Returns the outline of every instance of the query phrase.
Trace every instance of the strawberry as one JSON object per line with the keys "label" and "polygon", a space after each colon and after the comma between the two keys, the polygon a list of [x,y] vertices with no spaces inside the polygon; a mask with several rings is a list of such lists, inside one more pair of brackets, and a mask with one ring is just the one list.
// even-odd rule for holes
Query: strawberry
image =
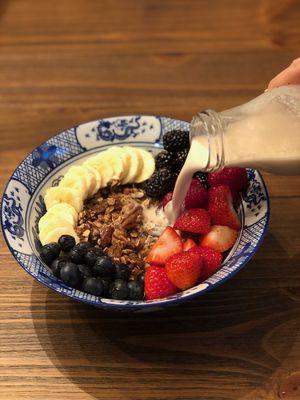
{"label": "strawberry", "polygon": [[231,192],[229,186],[225,185],[220,186],[209,188],[209,197],[208,210],[210,214],[211,218],[212,224],[217,225],[224,225],[230,227],[234,229],[239,230],[241,226],[240,221],[236,212],[233,207],[232,198]]}
{"label": "strawberry", "polygon": [[208,199],[208,197],[206,189],[198,180],[199,179],[193,179],[190,186],[184,201],[184,208],[186,209],[201,208],[206,208]]}
{"label": "strawberry", "polygon": [[161,235],[151,249],[146,259],[146,262],[157,265],[164,265],[167,259],[171,256],[182,251],[182,242],[180,237],[172,227],[168,226],[164,230]]}
{"label": "strawberry", "polygon": [[222,254],[219,252],[208,247],[200,246],[201,247],[197,246],[190,249],[189,252],[197,253],[198,254],[202,257],[203,267],[201,273],[200,280],[203,281],[210,277],[212,275],[220,268],[222,261]]}
{"label": "strawberry", "polygon": [[176,293],[177,289],[175,285],[170,281],[166,273],[165,268],[158,266],[151,266],[146,269],[145,276],[145,296],[147,300],[157,299],[166,297]]}
{"label": "strawberry", "polygon": [[192,248],[196,246],[197,246],[193,239],[187,239],[183,244],[183,251],[187,251]]}
{"label": "strawberry", "polygon": [[[198,208],[204,208],[207,206],[208,196],[206,188],[200,183],[198,179],[193,179],[190,186],[184,201],[183,206],[185,209]],[[164,209],[165,207],[172,198],[173,194],[173,192],[168,192],[164,197],[162,201],[162,205]]]}
{"label": "strawberry", "polygon": [[248,181],[247,172],[245,168],[231,167],[232,168],[226,167],[219,171],[208,174],[208,181],[211,187],[223,185],[228,185],[232,191],[240,191],[244,189],[248,186]]}
{"label": "strawberry", "polygon": [[183,212],[177,219],[174,225],[174,229],[178,229],[184,231],[195,233],[204,234],[209,232],[210,228],[210,217],[209,213],[205,210],[200,208],[194,208],[196,209],[191,209]]}
{"label": "strawberry", "polygon": [[167,276],[174,285],[180,289],[183,290],[190,288],[196,284],[199,279],[201,273],[202,265],[202,260],[197,253],[182,252],[172,256],[167,260],[165,268]]}
{"label": "strawberry", "polygon": [[215,250],[219,252],[224,252],[230,249],[234,244],[238,236],[238,231],[235,230],[226,226],[212,225],[210,232],[203,236],[200,240],[199,244],[202,246],[208,247]]}

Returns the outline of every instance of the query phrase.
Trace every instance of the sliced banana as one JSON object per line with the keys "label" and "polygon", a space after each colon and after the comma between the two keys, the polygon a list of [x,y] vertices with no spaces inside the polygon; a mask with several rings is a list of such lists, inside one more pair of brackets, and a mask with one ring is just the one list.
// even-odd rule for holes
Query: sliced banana
{"label": "sliced banana", "polygon": [[82,167],[86,170],[86,173],[90,175],[91,179],[91,183],[88,194],[88,197],[91,197],[97,193],[101,186],[101,176],[97,170],[93,167],[85,165],[85,166]]}
{"label": "sliced banana", "polygon": [[42,244],[43,245],[54,242],[57,242],[59,238],[63,235],[69,235],[74,237],[77,244],[79,241],[79,239],[73,227],[56,227],[56,228],[48,232],[47,234],[40,236],[40,240]]}
{"label": "sliced banana", "polygon": [[83,164],[83,166],[89,166],[95,168],[101,176],[101,187],[106,187],[108,183],[112,180],[114,175],[114,171],[111,165],[104,160],[103,157],[99,158],[100,155],[96,156],[93,156],[86,160]]}
{"label": "sliced banana", "polygon": [[130,158],[129,153],[125,151],[122,147],[113,147],[109,149],[108,148],[107,152],[115,161],[116,164],[117,160],[121,160],[122,164],[122,169],[120,172],[119,179],[121,182],[126,175],[127,175],[130,164]]}
{"label": "sliced banana", "polygon": [[44,199],[47,210],[53,206],[60,203],[65,203],[69,204],[75,208],[78,213],[82,210],[83,206],[83,200],[82,193],[77,190],[70,188],[66,187],[62,187],[52,187],[47,190]]}
{"label": "sliced banana", "polygon": [[59,184],[59,187],[64,187],[73,189],[81,193],[83,199],[87,198],[88,190],[87,185],[86,187],[86,182],[82,176],[75,173],[71,171],[68,171]]}
{"label": "sliced banana", "polygon": [[74,165],[76,166],[71,166],[69,170],[68,169],[68,173],[71,173],[80,176],[83,180],[85,184],[87,194],[88,196],[88,194],[92,185],[92,174],[86,172],[86,170],[83,166],[79,165]]}
{"label": "sliced banana", "polygon": [[143,165],[141,171],[137,177],[136,175],[135,182],[138,183],[142,182],[150,178],[154,172],[155,168],[155,163],[153,155],[148,151],[144,150],[145,149],[136,148],[135,150],[139,153],[140,153],[143,163]]}
{"label": "sliced banana", "polygon": [[65,203],[58,203],[48,209],[47,214],[55,215],[59,217],[61,217],[68,221],[68,222],[74,226],[77,224],[78,218],[78,214],[74,207],[69,204]]}
{"label": "sliced banana", "polygon": [[[119,180],[121,175],[123,171],[123,164],[122,159],[118,156],[115,155],[108,150],[103,152],[96,156],[96,158],[99,162],[103,169],[104,167],[108,165],[112,168],[113,172],[110,177],[110,181],[113,180]],[[102,176],[104,175],[101,172]]]}
{"label": "sliced banana", "polygon": [[66,219],[61,217],[61,216],[50,214],[47,212],[40,220],[38,225],[39,227],[39,232],[40,238],[41,238],[45,237],[48,233],[57,227],[61,227],[74,228],[73,224],[71,223]]}
{"label": "sliced banana", "polygon": [[129,167],[126,175],[123,179],[122,182],[123,184],[135,182],[135,178],[140,174],[143,166],[143,162],[142,158],[141,153],[140,153],[136,151],[137,149],[133,147],[130,147],[126,146],[122,149],[129,155],[130,162],[129,163]]}

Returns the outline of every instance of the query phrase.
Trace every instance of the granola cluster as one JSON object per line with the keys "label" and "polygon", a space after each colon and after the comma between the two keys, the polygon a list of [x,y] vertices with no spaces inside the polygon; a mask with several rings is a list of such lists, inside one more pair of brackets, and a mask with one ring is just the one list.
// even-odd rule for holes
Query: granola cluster
{"label": "granola cluster", "polygon": [[83,210],[79,215],[78,225],[76,231],[81,241],[88,241],[98,245],[117,263],[121,263],[131,266],[133,276],[137,274],[144,269],[145,259],[151,247],[158,238],[148,231],[143,223],[143,210],[153,206],[158,206],[158,201],[148,199],[143,190],[135,186],[110,186],[98,192],[93,198],[86,201]]}

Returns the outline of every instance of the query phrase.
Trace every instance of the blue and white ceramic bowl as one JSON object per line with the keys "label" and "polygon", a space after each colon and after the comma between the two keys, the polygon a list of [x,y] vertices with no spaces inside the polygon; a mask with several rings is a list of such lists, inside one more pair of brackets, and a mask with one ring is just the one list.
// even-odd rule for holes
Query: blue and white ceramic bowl
{"label": "blue and white ceramic bowl", "polygon": [[32,151],[16,169],[8,182],[3,195],[1,211],[3,233],[10,251],[24,270],[41,283],[57,292],[82,302],[106,309],[111,309],[135,311],[158,310],[166,306],[179,303],[205,293],[221,284],[230,278],[245,265],[258,249],[267,230],[269,215],[269,206],[267,190],[259,172],[254,170],[248,170],[250,185],[248,190],[241,199],[239,211],[242,222],[242,229],[239,237],[235,245],[225,260],[221,269],[206,281],[190,289],[164,299],[159,300],[138,302],[102,299],[71,288],[65,285],[55,277],[39,257],[39,245],[37,230],[38,221],[45,211],[43,196],[48,187],[58,185],[60,179],[71,164],[81,163],[83,159],[94,153],[112,146],[121,144],[132,145],[149,149],[155,154],[162,148],[161,141],[164,133],[172,129],[189,129],[189,123],[164,117],[146,116],[125,116],[103,119],[83,124],[65,131],[51,138]]}

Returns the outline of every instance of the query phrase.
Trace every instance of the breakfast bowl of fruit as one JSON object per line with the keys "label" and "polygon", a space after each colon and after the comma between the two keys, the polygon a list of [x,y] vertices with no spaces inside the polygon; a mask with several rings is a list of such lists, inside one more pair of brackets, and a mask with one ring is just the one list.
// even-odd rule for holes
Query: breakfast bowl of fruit
{"label": "breakfast bowl of fruit", "polygon": [[226,168],[214,173],[195,172],[176,218],[171,222],[168,211],[174,202],[173,190],[189,153],[189,123],[165,117],[147,116],[126,116],[103,119],[83,124],[62,132],[43,143],[29,154],[14,171],[3,193],[1,208],[2,230],[10,251],[22,268],[41,284],[65,296],[103,309],[140,312],[158,310],[204,294],[228,280],[246,264],[258,249],[267,230],[269,217],[269,206],[267,190],[259,172],[253,169],[237,168]]}

